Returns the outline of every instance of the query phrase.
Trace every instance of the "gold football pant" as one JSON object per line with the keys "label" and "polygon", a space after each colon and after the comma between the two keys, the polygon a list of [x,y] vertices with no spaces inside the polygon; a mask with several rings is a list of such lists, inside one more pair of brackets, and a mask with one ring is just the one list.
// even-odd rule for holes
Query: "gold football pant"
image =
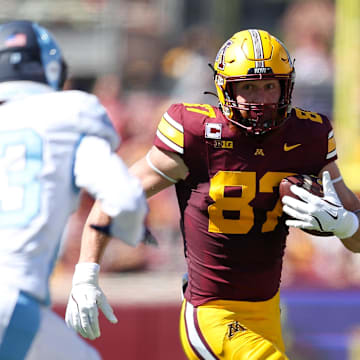
{"label": "gold football pant", "polygon": [[196,308],[185,300],[183,302],[180,321],[180,335],[183,348],[188,359],[193,360],[214,360],[218,359],[225,360],[288,360],[284,352],[285,351],[281,332],[280,315],[279,292],[273,298],[267,301],[255,302],[221,300],[211,301]]}

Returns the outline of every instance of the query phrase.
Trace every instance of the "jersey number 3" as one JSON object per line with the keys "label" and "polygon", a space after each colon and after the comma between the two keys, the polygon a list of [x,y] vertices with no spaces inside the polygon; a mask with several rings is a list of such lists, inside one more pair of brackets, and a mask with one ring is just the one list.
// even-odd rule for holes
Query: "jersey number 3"
{"label": "jersey number 3", "polygon": [[[248,204],[256,197],[256,173],[243,171],[219,171],[211,180],[209,194],[214,203],[208,207],[209,219],[209,224],[208,231],[215,233],[240,234],[246,234],[250,231],[254,224],[254,213],[253,208]],[[277,187],[282,179],[295,173],[277,172],[267,172],[259,181],[259,192],[264,193],[270,193],[274,192],[274,188]],[[282,213],[282,205],[279,199],[273,209],[266,212],[266,219],[262,226],[262,232],[268,232],[274,230],[278,222],[278,218]],[[237,187],[241,188],[241,195],[238,197],[225,196],[225,187]],[[232,212],[240,215],[233,218],[225,218],[223,214]]]}
{"label": "jersey number 3", "polygon": [[40,212],[40,196],[41,186],[38,180],[38,175],[42,168],[42,155],[43,149],[41,137],[31,129],[18,130],[5,132],[0,133],[0,228],[11,227],[23,227],[29,224],[32,219]]}

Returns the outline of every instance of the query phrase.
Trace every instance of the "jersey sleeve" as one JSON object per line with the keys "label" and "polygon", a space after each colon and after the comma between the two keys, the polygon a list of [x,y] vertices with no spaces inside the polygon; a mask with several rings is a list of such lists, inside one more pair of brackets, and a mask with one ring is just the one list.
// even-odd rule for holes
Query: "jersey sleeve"
{"label": "jersey sleeve", "polygon": [[319,160],[319,168],[321,169],[328,164],[336,160],[337,160],[336,141],[335,143],[334,131],[331,123],[327,117],[323,115],[318,114],[322,120],[322,130],[319,134],[318,140],[315,139],[316,146],[318,146],[320,151],[321,157]]}
{"label": "jersey sleeve", "polygon": [[333,128],[331,122],[325,115],[305,110],[298,108],[294,108],[289,122],[288,133],[286,140],[290,143],[306,144],[306,149],[303,154],[297,159],[295,150],[294,155],[294,163],[299,163],[306,164],[307,168],[304,171],[317,175],[323,167],[337,159],[336,145]]}
{"label": "jersey sleeve", "polygon": [[184,135],[183,112],[183,108],[181,104],[173,104],[163,115],[160,121],[158,126],[154,143],[155,146],[162,150],[173,152],[183,157],[184,151]]}
{"label": "jersey sleeve", "polygon": [[337,159],[336,140],[335,142],[334,132],[332,128],[328,131],[328,144],[327,151],[326,160],[329,160],[329,162],[336,160]]}

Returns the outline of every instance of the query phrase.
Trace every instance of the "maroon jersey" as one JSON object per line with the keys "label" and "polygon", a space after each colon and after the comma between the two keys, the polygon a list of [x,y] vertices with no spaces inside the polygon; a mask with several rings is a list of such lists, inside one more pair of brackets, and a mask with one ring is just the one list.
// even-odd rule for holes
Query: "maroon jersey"
{"label": "maroon jersey", "polygon": [[337,158],[332,128],[328,119],[324,116],[311,112],[293,108],[290,118],[280,128],[263,136],[249,136],[227,121],[219,109],[205,104],[173,104],[160,121],[154,144],[160,149],[176,153],[182,157],[189,170],[188,178],[175,184],[181,215],[181,227],[184,239],[185,252],[188,268],[189,283],[185,295],[186,299],[196,306],[211,300],[222,299],[255,301],[266,300],[274,296],[279,287],[286,238],[288,231],[282,216],[282,205],[279,199],[278,187],[282,178],[295,173],[317,175],[324,166]]}

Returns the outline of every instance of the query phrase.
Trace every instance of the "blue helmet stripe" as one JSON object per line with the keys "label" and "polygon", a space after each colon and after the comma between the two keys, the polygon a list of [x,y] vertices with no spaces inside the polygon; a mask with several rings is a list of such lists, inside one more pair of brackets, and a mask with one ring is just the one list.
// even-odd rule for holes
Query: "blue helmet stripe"
{"label": "blue helmet stripe", "polygon": [[41,59],[43,66],[46,79],[49,85],[56,90],[60,89],[62,85],[62,70],[63,72],[62,57],[61,50],[49,32],[42,27],[35,23],[33,23],[33,28],[35,33],[37,37],[38,44],[40,49],[40,53]]}

